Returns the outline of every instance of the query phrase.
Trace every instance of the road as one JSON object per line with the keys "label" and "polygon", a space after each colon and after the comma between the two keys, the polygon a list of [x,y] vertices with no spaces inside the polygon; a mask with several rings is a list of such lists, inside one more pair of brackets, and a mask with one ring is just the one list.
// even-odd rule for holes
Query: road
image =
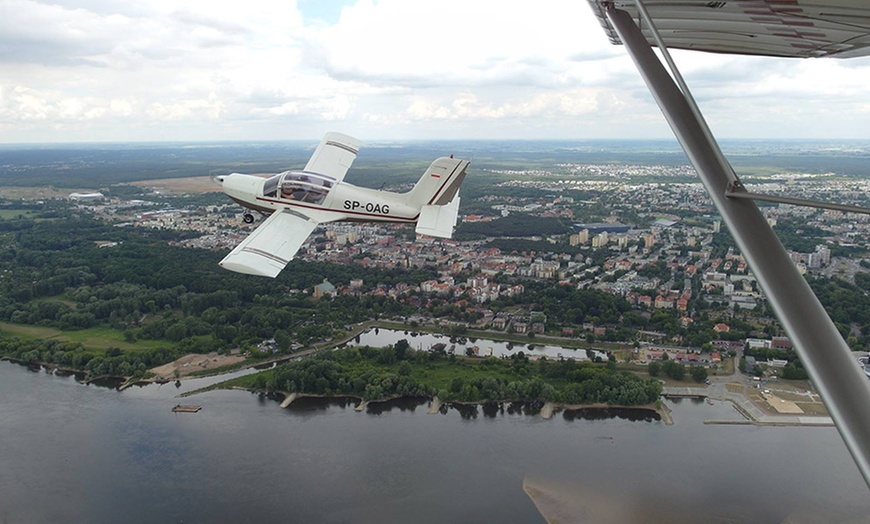
{"label": "road", "polygon": [[[710,377],[710,383],[706,389],[706,394],[708,398],[724,401],[729,401],[745,416],[755,424],[760,425],[793,426],[833,426],[833,420],[827,416],[794,415],[770,414],[763,410],[750,400],[748,394],[749,388],[762,384],[754,381],[752,377],[748,376],[741,372],[736,364],[744,354],[741,349],[735,357],[734,373],[730,375]],[[741,385],[743,389],[739,392],[732,392],[727,389],[728,383]]]}

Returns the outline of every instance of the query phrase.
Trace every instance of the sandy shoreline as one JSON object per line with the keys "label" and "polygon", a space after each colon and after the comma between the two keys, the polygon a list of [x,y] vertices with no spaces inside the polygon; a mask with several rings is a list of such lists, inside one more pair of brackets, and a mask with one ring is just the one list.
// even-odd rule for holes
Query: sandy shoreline
{"label": "sandy shoreline", "polygon": [[205,354],[187,354],[174,361],[149,369],[149,371],[155,375],[155,380],[167,380],[187,377],[196,372],[206,371],[237,364],[242,362],[246,359],[240,356],[226,355],[221,355],[215,352]]}

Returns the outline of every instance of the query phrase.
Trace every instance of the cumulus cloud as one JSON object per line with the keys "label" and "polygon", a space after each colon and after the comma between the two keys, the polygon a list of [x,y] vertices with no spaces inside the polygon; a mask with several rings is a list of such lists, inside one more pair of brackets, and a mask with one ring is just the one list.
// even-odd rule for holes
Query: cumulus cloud
{"label": "cumulus cloud", "polygon": [[[331,128],[370,138],[413,137],[490,138],[670,136],[669,131],[624,49],[610,45],[585,1],[549,0],[539,3],[516,0],[347,0],[343,6],[326,9],[316,2],[249,0],[245,2],[145,0],[4,0],[0,5],[0,142],[17,141],[160,139],[311,138]],[[676,52],[677,60],[709,120],[727,136],[776,136],[786,125],[790,132],[811,136],[822,128],[854,137],[870,132],[870,127],[855,115],[865,114],[870,104],[865,94],[870,65],[867,59],[851,61],[821,60],[797,61]],[[836,127],[834,111],[851,115],[845,126]]]}
{"label": "cumulus cloud", "polygon": [[362,1],[345,9],[337,24],[313,35],[313,44],[321,48],[322,67],[335,78],[359,80],[375,84],[385,82],[419,88],[431,86],[511,84],[522,85],[564,85],[571,81],[584,82],[585,57],[592,58],[622,56],[618,49],[611,49],[585,3],[569,1],[552,1],[539,4],[516,0],[469,2],[454,0],[409,2],[401,0],[384,0],[379,2]]}

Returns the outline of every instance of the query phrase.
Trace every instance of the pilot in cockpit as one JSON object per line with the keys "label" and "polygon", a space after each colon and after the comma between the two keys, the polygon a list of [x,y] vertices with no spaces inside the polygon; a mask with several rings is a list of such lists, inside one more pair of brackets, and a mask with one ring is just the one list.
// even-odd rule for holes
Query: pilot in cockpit
{"label": "pilot in cockpit", "polygon": [[295,185],[286,185],[282,187],[281,196],[286,199],[297,200],[301,197],[304,192],[299,186]]}

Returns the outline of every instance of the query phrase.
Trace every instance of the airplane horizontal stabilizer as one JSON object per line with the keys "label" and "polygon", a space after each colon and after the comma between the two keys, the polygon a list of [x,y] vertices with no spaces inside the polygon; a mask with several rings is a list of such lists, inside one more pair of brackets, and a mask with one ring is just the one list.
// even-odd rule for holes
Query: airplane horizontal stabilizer
{"label": "airplane horizontal stabilizer", "polygon": [[443,238],[452,238],[453,231],[457,221],[460,198],[458,193],[447,205],[426,205],[422,206],[415,232],[419,234]]}
{"label": "airplane horizontal stabilizer", "polygon": [[226,269],[241,273],[275,278],[295,255],[318,223],[292,211],[286,210],[273,213],[270,217],[221,261],[220,265]]}

